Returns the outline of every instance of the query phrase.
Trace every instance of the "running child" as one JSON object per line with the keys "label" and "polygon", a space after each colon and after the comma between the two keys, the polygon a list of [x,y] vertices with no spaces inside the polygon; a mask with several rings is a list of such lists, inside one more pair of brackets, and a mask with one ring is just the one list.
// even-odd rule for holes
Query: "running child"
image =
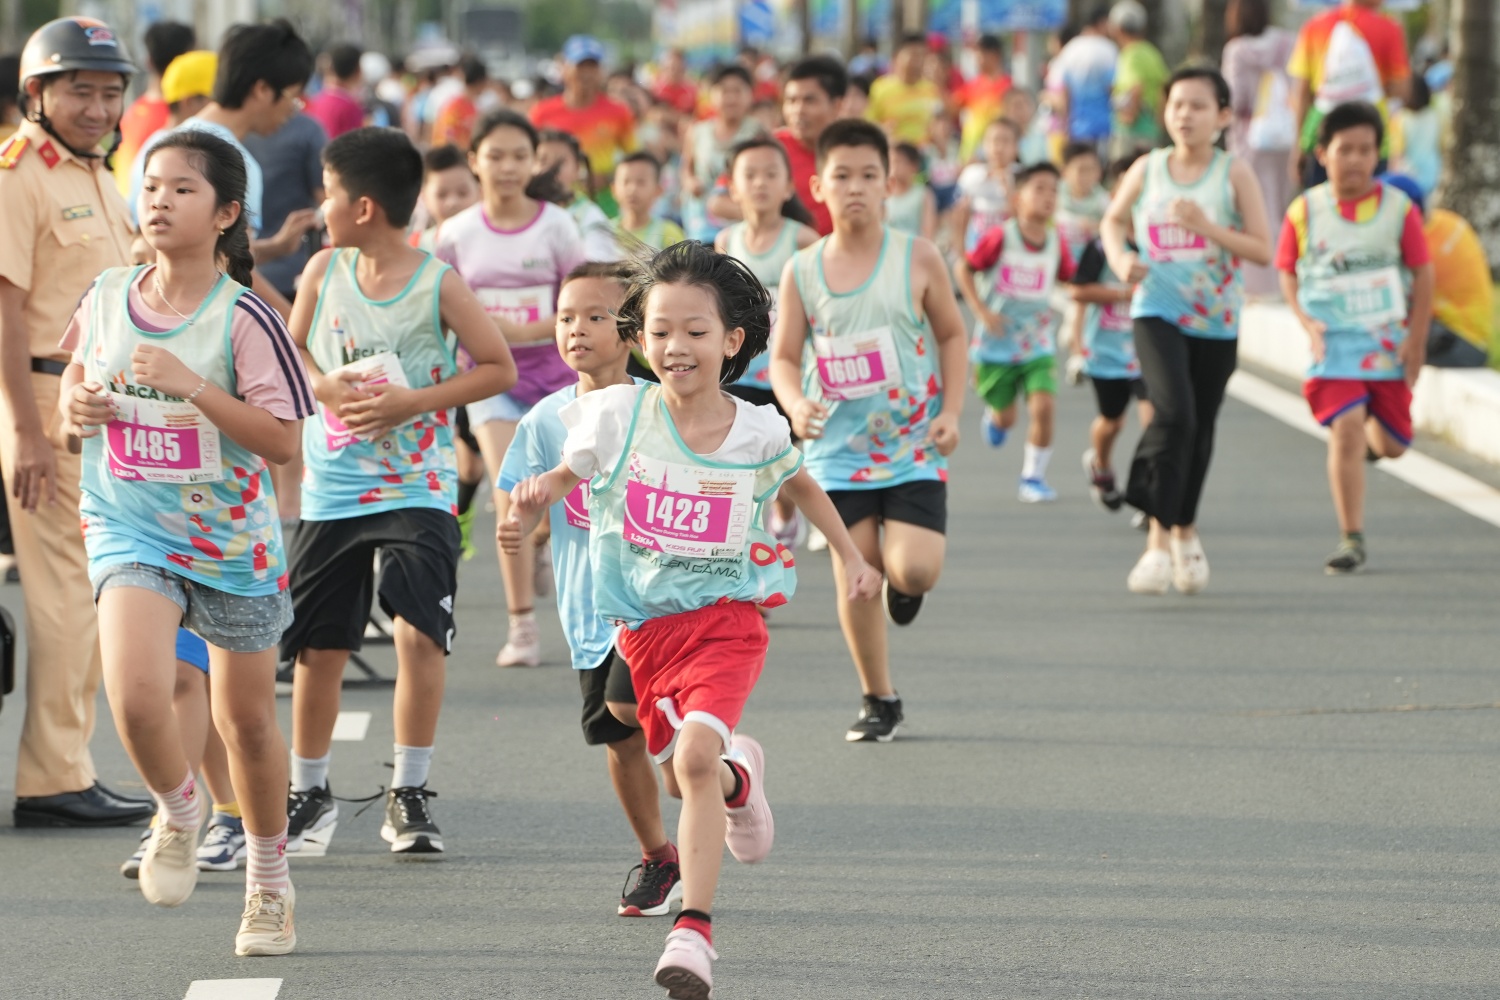
{"label": "running child", "polygon": [[[794,253],[816,242],[819,237],[812,225],[812,216],[797,198],[785,148],[773,138],[765,136],[739,144],[732,153],[729,165],[730,191],[743,219],[720,232],[714,249],[740,260],[771,294],[771,328],[775,328],[777,298],[781,274]],[[769,350],[752,358],[743,375],[726,390],[752,404],[778,406],[770,381]],[[779,496],[770,508],[768,525],[778,541],[794,549],[805,526],[790,499]]]}
{"label": "running child", "polygon": [[100,621],[105,681],[121,739],[158,803],[160,817],[137,874],[143,895],[158,906],[181,906],[197,885],[196,843],[202,806],[172,706],[179,626],[186,625],[209,643],[215,719],[224,739],[247,835],[247,896],[235,947],[238,955],[284,955],[295,948],[294,895],[286,862],[285,751],[275,714],[276,643],[292,618],[281,532],[267,462],[284,463],[296,456],[301,420],[312,413],[312,393],[279,316],[248,290],[253,266],[243,205],[246,187],[244,160],[230,143],[203,131],[185,130],[165,137],[147,154],[138,212],[157,264],[105,270],[80,305],[62,342],[74,357],[63,377],[61,412],[68,434],[83,439],[82,522]]}
{"label": "running child", "polygon": [[984,161],[967,165],[959,175],[959,200],[953,211],[952,246],[965,252],[974,248],[983,234],[1004,224],[1013,215],[1012,198],[1014,189],[1012,173],[1017,164],[1020,128],[1007,118],[998,118],[986,127],[981,143]]}
{"label": "running child", "polygon": [[[476,129],[469,160],[480,180],[482,201],[447,221],[436,241],[435,256],[453,267],[476,294],[505,337],[515,361],[518,376],[510,391],[468,405],[467,413],[471,431],[478,440],[491,484],[497,480],[501,462],[520,419],[536,402],[577,379],[554,348],[556,292],[564,276],[586,259],[577,225],[566,210],[544,200],[562,178],[535,173],[539,134],[525,117],[504,109],[487,114]],[[537,579],[546,555],[528,538],[515,555],[498,552],[509,612],[509,634],[495,661],[501,667],[537,666],[541,661],[540,633],[534,617]],[[506,509],[500,505],[497,516],[503,521]]]}
{"label": "running child", "polygon": [[728,169],[731,152],[739,144],[754,138],[764,132],[759,121],[750,115],[753,96],[753,80],[748,70],[736,63],[717,69],[710,79],[709,94],[712,114],[688,127],[681,160],[684,227],[691,237],[706,242],[712,242],[724,226],[739,217],[721,217],[707,209],[707,201]]}
{"label": "running child", "polygon": [[653,214],[663,194],[662,177],[662,162],[648,152],[637,152],[624,157],[615,168],[612,184],[612,192],[620,210],[616,228],[617,235],[627,246],[635,241],[656,252],[686,239],[682,229],[672,221]]}
{"label": "running child", "polygon": [[1053,224],[1060,173],[1051,163],[1043,162],[1023,168],[1015,177],[1016,216],[1000,227],[987,232],[972,251],[954,265],[959,288],[977,318],[972,351],[977,391],[986,405],[981,427],[991,448],[1001,448],[1016,420],[1018,399],[1025,397],[1030,422],[1017,498],[1026,503],[1053,502],[1058,496],[1045,480],[1052,449],[1057,384],[1056,341],[1061,319],[1051,300],[1058,283],[1071,280],[1074,268],[1068,246]]}
{"label": "running child", "polygon": [[[1173,146],[1149,152],[1133,165],[1119,185],[1100,228],[1107,259],[1119,279],[1136,287],[1131,306],[1134,340],[1154,414],[1137,447],[1124,500],[1152,518],[1147,547],[1126,581],[1134,593],[1162,595],[1173,585],[1183,594],[1198,594],[1209,582],[1209,567],[1196,527],[1198,504],[1212,454],[1215,423],[1235,364],[1242,295],[1240,260],[1266,265],[1272,253],[1262,194],[1251,168],[1216,147],[1217,139],[1233,118],[1228,82],[1215,70],[1190,66],[1175,73],[1166,85],[1165,120]],[[1145,255],[1126,246],[1131,236]]]}
{"label": "running child", "polygon": [[[444,843],[429,810],[427,781],[454,627],[453,609],[460,544],[456,513],[457,476],[451,409],[507,389],[515,380],[514,363],[483,306],[452,268],[408,245],[403,237],[422,185],[422,157],[399,129],[362,128],[335,138],[323,151],[324,216],[333,245],[308,262],[291,325],[319,402],[319,417],[305,424],[302,520],[291,546],[291,589],[296,621],[281,640],[282,658],[295,662],[289,815],[291,849],[338,817],[328,781],[332,735],[339,709],[342,677],[350,652],[360,649],[373,595],[391,619],[398,666],[394,703],[395,771],[386,799],[382,836],[397,853],[441,853]],[[459,373],[444,331],[451,330],[473,366]]]}
{"label": "running child", "polygon": [[668,793],[683,799],[678,836],[684,902],[654,977],[675,998],[705,998],[712,989],[712,905],[725,843],[738,861],[763,861],[772,846],[775,825],[766,800],[764,751],[754,739],[734,731],[764,662],[769,637],[756,605],[783,605],[796,587],[792,553],[759,527],[764,503],[783,487],[828,537],[843,566],[844,589],[857,601],[873,598],[880,580],[843,528],[835,507],[804,468],[784,419],[773,408],[753,406],[722,391],[768,343],[770,297],[745,266],[698,243],[682,243],[658,254],[646,266],[621,311],[622,336],[643,336],[647,357],[662,385],[615,385],[579,396],[558,414],[568,429],[561,465],[514,488],[510,539],[523,536],[542,512],[589,481],[590,552],[597,614],[618,625],[617,648],[628,663],[649,753],[663,766]]}
{"label": "running child", "polygon": [[[894,625],[910,625],[940,575],[945,552],[947,456],[956,448],[968,369],[963,323],[947,268],[933,243],[889,230],[880,220],[890,158],[887,140],[877,125],[846,119],[830,125],[819,137],[813,192],[831,211],[834,233],[793,256],[782,277],[771,374],[775,392],[805,446],[808,470],[830,497],[866,563],[886,573],[885,609]],[[903,706],[891,680],[886,627],[879,607],[862,602],[846,583],[849,567],[844,556],[835,552],[839,619],[861,682],[863,705],[845,740],[889,742],[903,720]]]}
{"label": "running child", "polygon": [[427,229],[413,235],[413,245],[429,253],[433,251],[437,232],[443,223],[476,203],[480,194],[478,181],[470,167],[465,153],[456,146],[442,145],[428,150],[424,155],[424,177],[421,195],[421,203],[431,224]]}
{"label": "running child", "polygon": [[1098,235],[1099,226],[1110,201],[1110,193],[1102,186],[1103,168],[1096,144],[1084,142],[1073,142],[1064,147],[1056,217],[1056,227],[1070,250],[1073,262],[1077,264],[1085,247]]}
{"label": "running child", "polygon": [[[568,640],[583,696],[582,730],[586,744],[606,747],[609,771],[617,797],[640,845],[642,860],[631,872],[640,874],[619,900],[617,914],[624,916],[665,916],[682,895],[678,856],[663,827],[655,769],[639,724],[629,669],[615,647],[615,627],[600,617],[595,608],[591,565],[587,484],[582,485],[549,510],[559,615]],[[550,471],[562,456],[567,430],[558,414],[563,407],[586,394],[612,386],[637,383],[625,371],[636,341],[620,334],[616,322],[631,275],[622,263],[581,264],[565,280],[559,295],[557,342],[559,351],[580,377],[576,386],[565,387],[538,403],[521,421],[501,469],[498,489],[508,494],[524,479]],[[509,518],[497,526],[501,547],[520,545],[519,522]]]}
{"label": "running child", "polygon": [[553,129],[545,129],[540,132],[535,169],[537,174],[552,173],[563,192],[563,197],[554,201],[572,216],[582,236],[586,256],[589,261],[604,262],[618,260],[621,256],[615,237],[614,227],[603,210],[593,199],[593,181],[588,159],[584,154],[577,138],[569,133]]}
{"label": "running child", "polygon": [[885,201],[887,223],[891,228],[909,235],[935,240],[937,228],[937,200],[933,191],[923,180],[923,154],[917,147],[908,143],[897,143],[892,149],[892,167],[889,192]]}
{"label": "running child", "polygon": [[1381,112],[1363,102],[1338,105],[1321,121],[1315,155],[1330,179],[1294,200],[1283,222],[1276,262],[1284,295],[1309,338],[1313,359],[1303,391],[1316,419],[1329,429],[1328,477],[1342,539],[1324,564],[1329,575],[1357,573],[1365,564],[1364,524],[1365,460],[1400,456],[1412,442],[1411,392],[1424,362],[1433,303],[1435,279],[1420,211],[1402,191],[1374,179],[1385,131]]}

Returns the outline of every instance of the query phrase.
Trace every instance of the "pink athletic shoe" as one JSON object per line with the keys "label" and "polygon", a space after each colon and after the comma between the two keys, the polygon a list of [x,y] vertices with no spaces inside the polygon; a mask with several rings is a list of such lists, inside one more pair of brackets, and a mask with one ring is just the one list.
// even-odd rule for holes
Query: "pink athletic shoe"
{"label": "pink athletic shoe", "polygon": [[668,933],[665,949],[655,970],[655,983],[667,989],[670,1000],[712,1000],[712,961],[719,958],[708,940],[696,930],[677,928]]}
{"label": "pink athletic shoe", "polygon": [[756,863],[764,860],[770,852],[774,837],[774,820],[765,795],[764,780],[765,763],[763,749],[757,741],[747,736],[734,735],[726,757],[748,770],[750,786],[748,798],[744,806],[727,810],[726,843],[732,855],[742,863]]}

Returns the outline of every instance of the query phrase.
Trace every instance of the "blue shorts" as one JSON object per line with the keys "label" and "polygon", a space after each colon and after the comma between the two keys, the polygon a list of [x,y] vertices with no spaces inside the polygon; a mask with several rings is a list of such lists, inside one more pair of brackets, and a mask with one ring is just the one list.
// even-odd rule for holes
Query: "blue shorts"
{"label": "blue shorts", "polygon": [[186,662],[207,674],[209,670],[208,649],[206,642],[201,638],[186,629],[180,628],[177,635],[176,646],[176,660]]}
{"label": "blue shorts", "polygon": [[517,402],[508,392],[472,403],[466,406],[468,421],[471,428],[476,428],[488,422],[501,421],[516,423],[530,410],[531,406]]}
{"label": "blue shorts", "polygon": [[180,626],[190,629],[208,643],[231,652],[246,653],[259,652],[276,646],[293,619],[290,595],[286,590],[262,596],[243,596],[220,591],[192,581],[161,567],[133,562],[98,567],[92,581],[96,603],[104,590],[120,587],[131,587],[150,591],[171,599],[183,612]]}

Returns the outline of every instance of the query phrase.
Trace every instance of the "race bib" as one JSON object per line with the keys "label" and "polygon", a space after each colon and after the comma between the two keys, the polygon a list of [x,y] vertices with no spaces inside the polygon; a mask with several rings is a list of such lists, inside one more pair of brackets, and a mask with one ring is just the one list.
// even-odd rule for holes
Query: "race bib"
{"label": "race bib", "polygon": [[1208,259],[1208,243],[1202,235],[1193,233],[1180,225],[1169,222],[1150,222],[1147,228],[1149,258],[1154,261],[1187,263],[1202,262]]}
{"label": "race bib", "polygon": [[1111,302],[1102,306],[1100,317],[1100,329],[1107,332],[1130,332],[1133,328],[1133,320],[1130,314],[1130,302]]}
{"label": "race bib", "polygon": [[1373,327],[1402,323],[1407,317],[1407,299],[1400,273],[1396,267],[1391,266],[1376,270],[1336,276],[1327,280],[1327,287],[1332,295],[1335,308],[1346,321],[1357,325]]}
{"label": "race bib", "polygon": [[550,284],[512,289],[482,288],[474,290],[489,315],[500,317],[514,323],[534,323],[553,312],[552,303],[553,288]]}
{"label": "race bib", "polygon": [[715,469],[686,466],[632,453],[630,461],[631,474],[626,484],[624,538],[631,544],[669,555],[691,558],[733,559],[744,553],[753,519],[755,470]]}
{"label": "race bib", "polygon": [[890,327],[882,327],[851,336],[815,336],[811,338],[823,393],[830,400],[854,400],[880,394],[900,385],[900,364]]}
{"label": "race bib", "polygon": [[996,272],[996,290],[1003,297],[1016,300],[1045,300],[1048,296],[1048,274],[1044,257],[1040,260],[1030,260],[1011,262],[1002,261]]}
{"label": "race bib", "polygon": [[588,480],[580,480],[576,487],[564,497],[563,502],[566,523],[572,527],[585,531],[590,530],[591,525],[588,505],[591,492]]}
{"label": "race bib", "polygon": [[196,407],[188,403],[168,403],[129,397],[116,397],[120,402],[115,419],[106,425],[107,458],[110,472],[119,479],[182,484],[214,482],[223,480],[219,431]]}
{"label": "race bib", "polygon": [[[358,360],[327,373],[333,375],[345,372],[353,372],[363,376],[359,384],[365,386],[388,384],[410,387],[397,355],[388,351],[384,351]],[[331,409],[320,404],[321,415],[325,426],[327,447],[330,452],[339,450],[360,439],[359,435],[347,427]]]}

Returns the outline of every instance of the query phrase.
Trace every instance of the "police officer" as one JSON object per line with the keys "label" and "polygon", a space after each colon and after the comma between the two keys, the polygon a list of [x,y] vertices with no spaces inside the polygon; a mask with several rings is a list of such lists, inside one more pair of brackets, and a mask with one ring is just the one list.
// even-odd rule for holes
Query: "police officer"
{"label": "police officer", "polygon": [[113,826],[145,821],[155,810],[151,801],[117,795],[99,784],[89,750],[101,673],[96,615],[79,521],[80,462],[59,434],[57,406],[61,376],[70,357],[57,345],[82,295],[102,269],[128,264],[131,235],[127,210],[100,147],[116,133],[134,66],[114,32],[105,23],[82,16],[53,20],[34,33],[23,50],[20,73],[26,121],[0,150],[0,443],[0,461],[26,602],[27,667],[26,710],[18,757],[14,818],[17,826]]}

